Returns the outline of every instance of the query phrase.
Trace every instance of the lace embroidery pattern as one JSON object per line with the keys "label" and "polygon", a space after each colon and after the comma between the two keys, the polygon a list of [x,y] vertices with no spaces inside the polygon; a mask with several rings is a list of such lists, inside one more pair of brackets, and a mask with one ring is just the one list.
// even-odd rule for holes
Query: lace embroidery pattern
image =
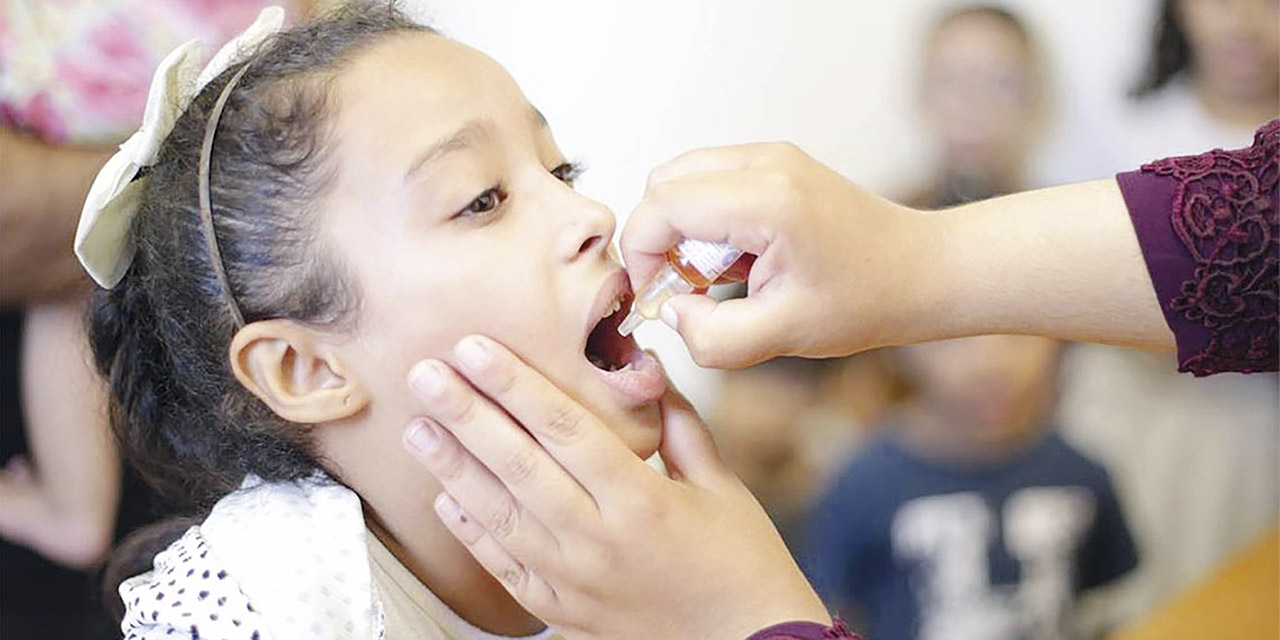
{"label": "lace embroidery pattern", "polygon": [[1254,372],[1276,370],[1278,308],[1280,304],[1280,224],[1277,213],[1278,150],[1280,146],[1280,120],[1273,120],[1258,131],[1252,147],[1235,151],[1214,150],[1204,155],[1163,159],[1143,166],[1142,171],[1177,179],[1171,223],[1182,245],[1191,253],[1195,266],[1192,275],[1182,283],[1180,294],[1166,302],[1166,309],[1206,329],[1211,341],[1203,350],[1187,357],[1181,368],[1198,376],[1224,371]]}

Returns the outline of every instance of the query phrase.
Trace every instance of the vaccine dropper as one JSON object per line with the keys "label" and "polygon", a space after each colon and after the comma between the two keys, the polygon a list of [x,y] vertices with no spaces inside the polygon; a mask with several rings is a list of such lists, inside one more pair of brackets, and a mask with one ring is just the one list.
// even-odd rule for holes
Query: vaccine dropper
{"label": "vaccine dropper", "polygon": [[666,254],[667,262],[651,282],[647,284],[635,298],[630,312],[617,329],[622,336],[630,335],[644,321],[657,318],[662,304],[674,296],[692,293],[695,289],[709,287],[740,258],[743,252],[728,244],[710,242],[686,238]]}

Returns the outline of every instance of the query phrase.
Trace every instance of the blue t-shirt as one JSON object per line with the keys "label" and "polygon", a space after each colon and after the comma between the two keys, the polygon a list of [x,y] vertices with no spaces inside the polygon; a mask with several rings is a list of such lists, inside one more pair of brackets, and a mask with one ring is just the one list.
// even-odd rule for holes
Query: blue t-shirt
{"label": "blue t-shirt", "polygon": [[1137,566],[1137,555],[1107,473],[1051,432],[1018,456],[997,464],[963,467],[914,456],[890,428],[851,460],[812,514],[804,564],[823,600],[863,623],[862,631],[875,640],[1003,640],[1075,637],[1070,627],[1076,596],[1082,591],[1111,581]]}

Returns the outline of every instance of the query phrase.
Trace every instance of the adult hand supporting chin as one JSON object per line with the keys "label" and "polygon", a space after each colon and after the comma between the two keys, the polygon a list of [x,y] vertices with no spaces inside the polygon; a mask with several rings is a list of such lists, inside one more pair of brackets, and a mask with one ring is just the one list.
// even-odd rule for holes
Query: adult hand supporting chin
{"label": "adult hand supporting chin", "polygon": [[406,449],[443,483],[434,507],[446,526],[525,608],[573,640],[677,638],[740,640],[769,625],[796,619],[829,624],[829,615],[800,572],[763,509],[720,459],[706,427],[684,398],[670,391],[661,401],[663,428],[661,453],[673,477],[663,477],[634,455],[607,426],[496,341],[473,335],[457,343],[453,366],[433,359],[418,363],[409,374],[410,386],[425,406],[425,416],[412,421],[405,429]]}

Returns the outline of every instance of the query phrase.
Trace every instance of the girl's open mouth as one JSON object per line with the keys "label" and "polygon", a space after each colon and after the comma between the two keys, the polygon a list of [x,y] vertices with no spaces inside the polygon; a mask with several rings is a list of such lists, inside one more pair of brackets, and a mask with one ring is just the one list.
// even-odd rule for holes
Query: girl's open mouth
{"label": "girl's open mouth", "polygon": [[602,317],[588,335],[584,352],[585,357],[609,386],[635,404],[646,404],[658,400],[665,391],[666,383],[664,373],[660,364],[652,355],[640,349],[631,336],[624,337],[618,333],[617,328],[630,311],[634,296],[629,289],[624,289],[607,310],[609,314]]}

